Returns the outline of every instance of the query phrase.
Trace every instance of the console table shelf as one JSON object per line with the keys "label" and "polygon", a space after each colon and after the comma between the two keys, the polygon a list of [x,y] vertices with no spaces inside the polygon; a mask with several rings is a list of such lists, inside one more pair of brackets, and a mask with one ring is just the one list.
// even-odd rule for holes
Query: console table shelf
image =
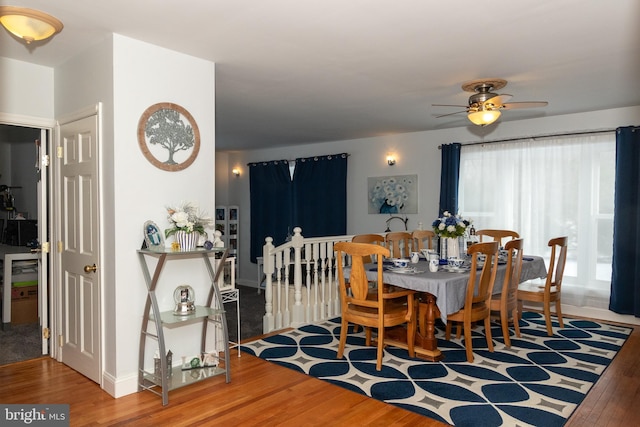
{"label": "console table shelf", "polygon": [[[225,374],[227,383],[230,382],[229,339],[223,296],[218,287],[218,281],[229,251],[224,248],[203,249],[199,248],[193,251],[176,251],[166,248],[137,250],[139,259],[148,291],[141,329],[139,360],[139,376],[138,391],[147,390],[162,396],[163,405],[168,405],[168,391],[215,376]],[[160,311],[156,296],[156,287],[166,260],[181,260],[190,258],[201,258],[212,282],[206,304],[197,306],[195,312],[187,315],[177,315],[172,311]],[[184,370],[180,367],[167,366],[164,330],[177,327],[202,322],[201,352],[206,352],[207,328],[210,323],[221,326],[224,356],[219,357],[217,366],[208,366],[200,368]],[[157,340],[160,359],[160,369],[159,374],[145,370],[145,356],[148,339]],[[158,259],[152,276],[149,270],[148,258]],[[219,267],[214,269],[210,258],[220,254],[219,263],[215,263]],[[149,331],[150,323],[155,325],[155,331]]]}
{"label": "console table shelf", "polygon": [[[222,315],[226,312],[220,309],[196,305],[195,314],[183,315],[178,316],[172,311],[160,312],[160,320],[165,327],[170,328],[181,326],[202,320],[202,318],[215,315]],[[155,322],[155,318],[153,314],[149,314],[149,320]]]}

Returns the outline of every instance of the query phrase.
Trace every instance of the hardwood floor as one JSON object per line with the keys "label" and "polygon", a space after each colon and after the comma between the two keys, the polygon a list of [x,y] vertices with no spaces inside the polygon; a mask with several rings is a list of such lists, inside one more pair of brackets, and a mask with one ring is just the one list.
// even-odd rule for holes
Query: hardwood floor
{"label": "hardwood floor", "polygon": [[[115,399],[100,389],[98,385],[78,373],[48,357],[8,365],[0,367],[0,402],[4,404],[17,403],[70,403],[70,426],[101,426],[126,425],[147,426],[234,425],[349,426],[444,426],[438,422],[262,360],[247,354],[240,357],[232,350],[231,358],[232,382],[226,385],[223,375],[169,392],[169,405],[163,408],[160,397],[148,392],[142,392]],[[568,421],[566,427],[640,425],[640,342],[640,327],[636,327],[626,344],[580,406]]]}
{"label": "hardwood floor", "polygon": [[631,335],[621,350],[599,380],[589,392],[584,400],[565,425],[565,427],[611,427],[640,425],[640,356],[640,327],[636,325]]}
{"label": "hardwood floor", "polygon": [[115,399],[100,389],[98,385],[80,374],[48,357],[7,365],[0,368],[0,403],[69,403],[71,426],[135,425],[140,426],[247,425],[336,426],[340,425],[403,426],[407,425],[438,426],[442,424],[414,413],[397,408],[246,354],[239,357],[231,350],[231,383],[225,384],[224,375],[171,391],[168,405],[163,407],[160,397],[146,391]]}

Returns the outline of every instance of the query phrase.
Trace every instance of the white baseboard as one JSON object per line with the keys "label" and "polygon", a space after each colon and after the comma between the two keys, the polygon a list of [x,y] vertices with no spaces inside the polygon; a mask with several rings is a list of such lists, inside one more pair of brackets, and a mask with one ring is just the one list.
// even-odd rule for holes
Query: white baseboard
{"label": "white baseboard", "polygon": [[118,379],[113,377],[110,375],[105,373],[103,376],[103,390],[115,398],[121,397],[138,392],[138,375],[134,373],[126,377]]}
{"label": "white baseboard", "polygon": [[113,397],[115,397],[115,380],[111,375],[104,372],[103,371],[102,380],[102,389],[106,392]]}

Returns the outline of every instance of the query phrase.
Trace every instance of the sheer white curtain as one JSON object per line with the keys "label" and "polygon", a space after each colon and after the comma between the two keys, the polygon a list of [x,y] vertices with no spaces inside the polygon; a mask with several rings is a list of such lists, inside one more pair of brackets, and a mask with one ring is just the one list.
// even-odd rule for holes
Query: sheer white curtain
{"label": "sheer white curtain", "polygon": [[492,228],[516,230],[524,240],[524,253],[543,256],[548,260],[550,253],[547,246],[549,239],[565,235],[570,238],[563,287],[563,303],[581,306],[607,308],[610,294],[615,166],[615,132],[546,138],[463,146],[461,156],[459,198],[459,212],[467,218],[473,218],[475,229]]}

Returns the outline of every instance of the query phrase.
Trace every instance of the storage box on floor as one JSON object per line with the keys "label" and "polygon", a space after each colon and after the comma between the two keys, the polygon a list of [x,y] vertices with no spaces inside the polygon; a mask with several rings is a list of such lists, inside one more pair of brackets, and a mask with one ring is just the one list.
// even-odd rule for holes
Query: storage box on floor
{"label": "storage box on floor", "polygon": [[22,261],[13,261],[12,280],[11,317],[11,323],[17,324],[38,322],[38,292],[37,269],[37,260],[26,260]]}

